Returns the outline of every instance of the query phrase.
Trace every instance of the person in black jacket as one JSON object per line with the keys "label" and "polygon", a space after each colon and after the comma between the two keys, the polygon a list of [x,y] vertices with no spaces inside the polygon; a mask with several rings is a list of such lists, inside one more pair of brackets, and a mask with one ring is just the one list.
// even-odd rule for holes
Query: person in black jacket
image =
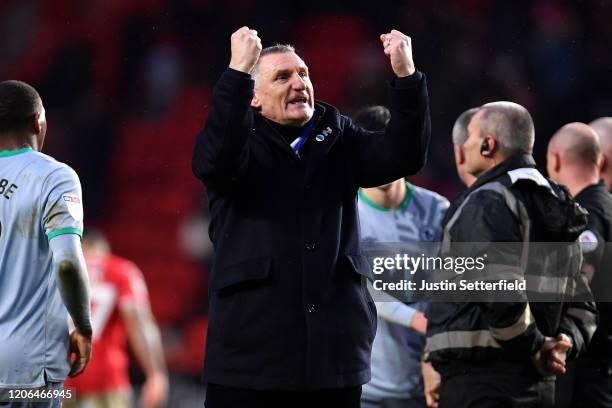
{"label": "person in black jacket", "polygon": [[568,374],[557,378],[557,407],[588,407],[593,408],[612,407],[612,310],[608,302],[612,296],[612,249],[608,243],[612,241],[612,197],[607,191],[603,180],[600,180],[600,170],[603,164],[599,135],[588,125],[581,123],[571,123],[558,130],[549,142],[547,156],[547,169],[551,179],[566,186],[579,204],[589,211],[588,227],[580,236],[584,258],[583,269],[586,273],[599,310],[599,322],[591,343],[583,357],[576,360]]}
{"label": "person in black jacket", "polygon": [[370,379],[370,353],[376,325],[376,309],[367,296],[361,279],[371,274],[360,258],[356,196],[358,188],[381,185],[418,171],[424,164],[430,132],[429,108],[425,76],[414,68],[410,38],[395,30],[380,36],[382,45],[396,76],[389,85],[391,119],[384,132],[371,132],[358,127],[331,105],[315,100],[307,66],[291,46],[279,45],[263,49],[256,31],[244,26],[231,36],[231,63],[214,88],[212,105],[204,129],[197,138],[193,158],[193,172],[206,186],[211,215],[210,234],[215,252],[209,287],[210,301],[204,378],[207,383],[206,407],[284,407],[317,406],[358,407],[362,385]]}
{"label": "person in black jacket", "polygon": [[[586,212],[569,199],[565,191],[542,176],[535,168],[535,163],[531,155],[535,133],[531,117],[525,108],[512,102],[497,102],[483,105],[468,124],[469,137],[464,144],[467,171],[478,179],[450,208],[445,219],[441,256],[465,252],[474,257],[487,253],[490,268],[486,273],[495,272],[494,266],[507,274],[518,275],[530,284],[536,283],[544,289],[547,282],[560,282],[545,273],[565,265],[575,282],[580,282],[578,261],[550,267],[545,256],[530,243],[541,241],[574,241],[586,223]],[[525,299],[512,301],[496,301],[494,293],[481,302],[431,303],[428,308],[427,358],[442,376],[439,407],[551,407],[554,399],[554,374],[565,372],[565,360],[583,351],[595,328],[595,308],[590,302],[554,303],[534,303]],[[512,242],[521,243],[519,256],[506,248]],[[514,258],[522,260],[525,255],[527,262],[512,269]]]}
{"label": "person in black jacket", "polygon": [[603,160],[601,171],[600,170],[601,177],[604,181],[606,189],[608,192],[612,193],[612,117],[601,117],[588,124],[595,130],[599,137],[600,144],[602,151]]}
{"label": "person in black jacket", "polygon": [[475,177],[468,173],[465,168],[465,154],[463,148],[463,146],[469,135],[467,128],[473,116],[480,108],[471,108],[461,113],[456,120],[452,129],[452,138],[455,163],[457,174],[462,182],[466,187],[470,187],[475,182]]}

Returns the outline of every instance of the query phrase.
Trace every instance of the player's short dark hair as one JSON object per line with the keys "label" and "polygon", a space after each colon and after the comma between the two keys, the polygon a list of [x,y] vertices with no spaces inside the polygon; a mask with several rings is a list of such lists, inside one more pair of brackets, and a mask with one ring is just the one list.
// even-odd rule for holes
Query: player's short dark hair
{"label": "player's short dark hair", "polygon": [[353,121],[359,126],[365,129],[373,131],[380,131],[385,129],[391,118],[390,110],[384,106],[377,105],[361,108],[353,116]]}
{"label": "player's short dark hair", "polygon": [[42,111],[42,101],[37,91],[31,86],[23,82],[14,80],[0,82],[0,134],[12,131],[26,131],[30,125],[32,117]]}

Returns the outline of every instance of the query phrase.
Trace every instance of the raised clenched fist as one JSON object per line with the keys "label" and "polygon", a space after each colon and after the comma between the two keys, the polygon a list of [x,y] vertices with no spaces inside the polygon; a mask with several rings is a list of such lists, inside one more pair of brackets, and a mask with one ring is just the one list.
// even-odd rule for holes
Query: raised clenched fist
{"label": "raised clenched fist", "polygon": [[415,68],[412,55],[411,38],[396,30],[391,30],[391,32],[385,34],[381,34],[380,38],[383,46],[385,55],[389,56],[392,68],[396,76],[403,77],[411,75],[415,72]]}
{"label": "raised clenched fist", "polygon": [[262,48],[261,40],[258,36],[256,31],[243,26],[231,35],[231,59],[228,67],[245,73],[249,73],[257,61]]}

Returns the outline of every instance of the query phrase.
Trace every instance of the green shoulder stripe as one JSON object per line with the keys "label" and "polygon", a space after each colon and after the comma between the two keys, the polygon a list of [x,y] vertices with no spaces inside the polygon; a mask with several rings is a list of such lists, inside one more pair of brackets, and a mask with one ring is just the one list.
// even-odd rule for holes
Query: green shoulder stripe
{"label": "green shoulder stripe", "polygon": [[60,235],[71,234],[77,235],[82,238],[83,234],[82,230],[75,228],[62,228],[64,229],[55,230],[47,234],[48,240],[49,240]]}
{"label": "green shoulder stripe", "polygon": [[28,147],[17,150],[4,150],[0,151],[0,158],[9,157],[21,154],[30,151],[32,151],[32,149]]}

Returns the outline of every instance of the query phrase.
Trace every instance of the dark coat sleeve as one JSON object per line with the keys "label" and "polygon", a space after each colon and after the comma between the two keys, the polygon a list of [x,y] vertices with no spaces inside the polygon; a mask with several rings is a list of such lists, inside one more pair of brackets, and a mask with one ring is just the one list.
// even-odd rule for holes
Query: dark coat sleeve
{"label": "dark coat sleeve", "polygon": [[196,176],[206,183],[210,181],[226,181],[235,179],[244,173],[248,165],[249,155],[247,147],[247,142],[253,122],[253,111],[249,108],[253,93],[254,82],[249,75],[229,68],[221,76],[213,91],[212,106],[208,114],[204,128],[197,137],[192,160],[192,170]]}
{"label": "dark coat sleeve", "polygon": [[345,136],[349,146],[351,169],[356,185],[363,187],[371,187],[385,184],[399,178],[417,173],[424,165],[431,131],[429,101],[425,75],[417,71],[413,76],[402,78],[395,78],[390,84],[390,105],[391,119],[384,132],[373,132],[367,131],[357,126],[349,119],[345,117]]}
{"label": "dark coat sleeve", "polygon": [[598,312],[589,287],[587,278],[585,273],[581,273],[577,280],[576,291],[581,298],[588,298],[591,300],[581,299],[579,301],[566,303],[564,306],[560,324],[559,332],[567,335],[571,338],[573,345],[567,357],[569,361],[580,356],[585,352],[597,328],[597,324]]}

